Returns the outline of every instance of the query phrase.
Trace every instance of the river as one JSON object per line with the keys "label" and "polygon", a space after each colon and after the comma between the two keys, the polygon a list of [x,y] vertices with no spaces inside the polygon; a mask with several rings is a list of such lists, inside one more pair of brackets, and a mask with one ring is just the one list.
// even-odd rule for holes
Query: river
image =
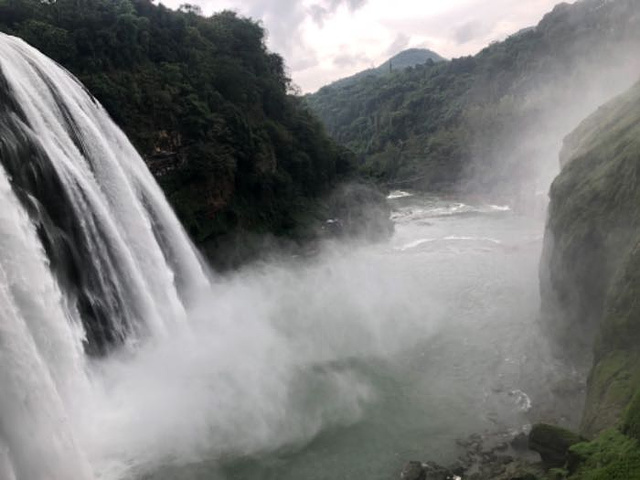
{"label": "river", "polygon": [[[215,440],[211,446],[217,460],[198,459],[188,466],[161,469],[153,478],[260,480],[397,479],[402,466],[411,460],[454,461],[457,453],[455,440],[476,432],[523,428],[535,394],[529,391],[548,367],[538,364],[544,344],[538,335],[535,321],[539,308],[538,269],[544,221],[515,214],[506,206],[393,192],[391,196],[395,234],[388,243],[376,245],[326,245],[325,252],[314,259],[252,267],[223,280],[218,286],[233,317],[240,301],[249,302],[244,313],[257,316],[275,332],[276,340],[262,330],[243,332],[248,337],[232,347],[247,365],[229,365],[228,380],[224,428],[228,449]],[[275,358],[264,351],[263,339],[279,351]],[[254,320],[241,319],[255,328]]]}

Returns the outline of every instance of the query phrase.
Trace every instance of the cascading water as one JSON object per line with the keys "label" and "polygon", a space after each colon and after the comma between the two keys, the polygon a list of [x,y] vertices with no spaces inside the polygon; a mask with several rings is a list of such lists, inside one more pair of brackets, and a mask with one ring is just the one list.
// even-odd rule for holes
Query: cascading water
{"label": "cascading water", "polygon": [[0,209],[0,477],[21,480],[85,480],[93,478],[86,460],[78,448],[68,419],[88,386],[84,352],[102,354],[124,343],[134,343],[145,336],[160,336],[184,320],[190,296],[209,284],[199,258],[139,155],[99,105],[68,72],[22,41],[0,33]]}
{"label": "cascading water", "polygon": [[74,78],[46,57],[19,40],[3,35],[1,49],[3,78],[2,163],[22,204],[31,214],[44,247],[61,282],[73,292],[76,304],[85,319],[89,348],[102,351],[110,344],[124,341],[130,332],[150,328],[157,332],[166,327],[167,318],[176,321],[184,316],[183,296],[206,282],[196,255],[156,184],[135,150],[105,112]]}

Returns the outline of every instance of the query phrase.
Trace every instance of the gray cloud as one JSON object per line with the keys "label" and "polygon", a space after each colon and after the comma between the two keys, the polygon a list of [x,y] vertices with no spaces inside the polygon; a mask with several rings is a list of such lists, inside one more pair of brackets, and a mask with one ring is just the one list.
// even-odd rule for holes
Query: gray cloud
{"label": "gray cloud", "polygon": [[319,62],[316,52],[309,49],[305,49],[305,54],[294,58],[287,62],[288,67],[293,71],[302,71],[317,66]]}
{"label": "gray cloud", "polygon": [[365,65],[369,65],[373,62],[368,56],[363,53],[349,54],[351,53],[343,53],[345,54],[340,54],[333,59],[333,63],[336,67],[343,68],[348,68]]}
{"label": "gray cloud", "polygon": [[466,22],[454,28],[453,37],[457,43],[461,45],[485,36],[491,31],[486,25],[478,21],[471,20],[473,21]]}
{"label": "gray cloud", "polygon": [[309,8],[309,12],[313,21],[319,25],[320,27],[324,27],[324,22],[329,13],[329,11],[323,6],[318,4],[314,4]]}
{"label": "gray cloud", "polygon": [[[318,1],[310,7],[305,6],[304,0],[201,0],[191,2],[202,6],[205,10],[210,12],[230,7],[244,15],[261,20],[265,26],[271,48],[285,57],[290,68],[294,71],[304,70],[315,66],[319,63],[314,46],[307,45],[303,42],[302,27],[305,21],[310,18],[321,26],[342,6],[346,6],[350,11],[354,11],[364,6],[368,0],[322,0]],[[164,0],[171,5],[181,3],[181,0]]]}
{"label": "gray cloud", "polygon": [[409,45],[411,40],[410,36],[404,33],[399,33],[391,44],[388,48],[386,52],[386,56],[392,56],[406,49]]}
{"label": "gray cloud", "polygon": [[337,11],[340,6],[346,5],[350,11],[354,11],[364,6],[368,0],[324,0],[309,7],[309,13],[312,19],[321,27],[323,27],[325,20]]}
{"label": "gray cloud", "polygon": [[300,1],[292,2],[289,0],[249,0],[244,8],[242,12],[253,18],[260,19],[264,22],[273,48],[288,57],[293,53],[296,46],[297,40],[301,36],[300,31],[302,24],[307,17],[307,12]]}
{"label": "gray cloud", "polygon": [[[494,0],[490,2],[483,0],[475,0],[456,4],[440,14],[429,16],[407,16],[401,19],[381,19],[381,23],[392,30],[414,35],[427,34],[432,37],[451,42],[457,45],[464,45],[470,48],[475,46],[467,45],[474,42],[484,45],[495,39],[496,34],[505,33],[499,31],[501,24],[510,23],[518,26],[511,33],[522,27],[533,25],[559,0]],[[448,52],[441,52],[446,55],[452,55]],[[527,19],[531,19],[529,24],[525,23]]]}

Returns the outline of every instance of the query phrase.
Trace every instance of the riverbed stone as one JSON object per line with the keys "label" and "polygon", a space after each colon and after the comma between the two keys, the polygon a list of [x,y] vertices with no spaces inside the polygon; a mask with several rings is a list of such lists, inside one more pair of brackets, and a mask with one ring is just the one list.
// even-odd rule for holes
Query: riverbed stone
{"label": "riverbed stone", "polygon": [[401,480],[426,480],[426,473],[424,468],[422,462],[416,461],[411,461],[404,467],[402,471],[400,476]]}
{"label": "riverbed stone", "polygon": [[510,446],[516,451],[525,451],[529,449],[529,440],[528,435],[523,432],[521,432],[514,437],[510,442]]}
{"label": "riverbed stone", "polygon": [[424,466],[425,476],[425,480],[449,480],[453,478],[453,473],[448,469],[439,465],[434,462],[427,462]]}

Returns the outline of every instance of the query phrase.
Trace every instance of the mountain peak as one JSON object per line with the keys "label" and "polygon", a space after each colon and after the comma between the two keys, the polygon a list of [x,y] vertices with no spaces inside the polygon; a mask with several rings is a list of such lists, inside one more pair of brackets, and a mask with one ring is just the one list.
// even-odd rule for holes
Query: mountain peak
{"label": "mountain peak", "polygon": [[363,78],[371,76],[380,77],[385,75],[393,71],[399,71],[432,61],[435,63],[447,60],[438,54],[428,49],[418,48],[411,48],[400,52],[389,59],[380,65],[357,73],[351,76],[337,80],[327,86],[338,86],[343,87],[354,83]]}
{"label": "mountain peak", "polygon": [[412,48],[402,51],[395,55],[374,70],[387,71],[393,69],[404,69],[425,63],[430,60],[437,62],[439,62],[447,60],[435,52],[428,49],[416,48]]}

